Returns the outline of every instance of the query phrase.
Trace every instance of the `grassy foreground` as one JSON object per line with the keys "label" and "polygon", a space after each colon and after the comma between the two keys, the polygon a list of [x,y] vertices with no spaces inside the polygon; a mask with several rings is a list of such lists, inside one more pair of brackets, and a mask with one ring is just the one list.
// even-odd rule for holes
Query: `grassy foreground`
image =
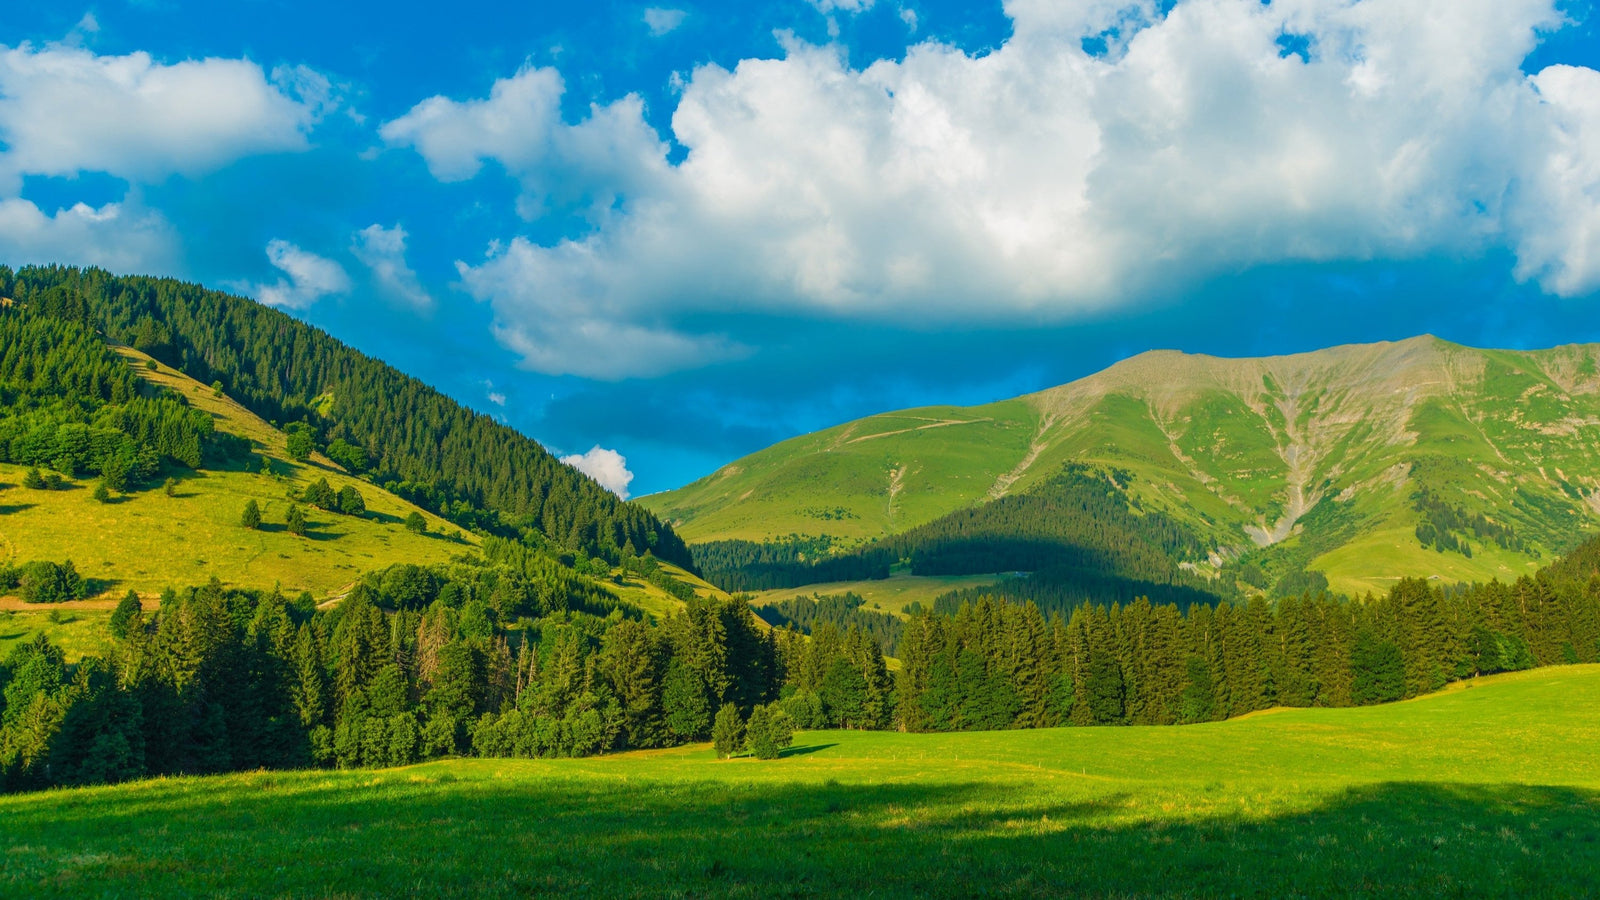
{"label": "grassy foreground", "polygon": [[757,896],[1186,895],[1580,896],[1591,892],[1600,855],[1600,665],[1501,676],[1418,701],[1368,709],[1278,711],[1211,725],[935,735],[824,732],[802,734],[788,756],[776,762],[716,761],[706,747],[570,761],[448,761],[382,772],[301,772],[176,779],[0,798],[0,894],[41,896],[212,895],[422,895]]}

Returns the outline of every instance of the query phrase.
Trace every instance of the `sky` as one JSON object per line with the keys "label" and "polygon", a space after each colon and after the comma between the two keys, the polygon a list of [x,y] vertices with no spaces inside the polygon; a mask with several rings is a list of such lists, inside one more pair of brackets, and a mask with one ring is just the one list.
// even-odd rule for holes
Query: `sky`
{"label": "sky", "polygon": [[872,413],[918,405],[982,403],[1057,385],[1154,347],[1239,357],[1430,334],[1477,346],[1528,348],[1600,339],[1600,32],[1592,3],[1545,0],[1011,0],[803,0],[586,3],[109,0],[95,5],[44,0],[0,10],[0,263],[67,263],[184,278],[267,302],[525,432],[625,497],[671,489],[779,440]]}

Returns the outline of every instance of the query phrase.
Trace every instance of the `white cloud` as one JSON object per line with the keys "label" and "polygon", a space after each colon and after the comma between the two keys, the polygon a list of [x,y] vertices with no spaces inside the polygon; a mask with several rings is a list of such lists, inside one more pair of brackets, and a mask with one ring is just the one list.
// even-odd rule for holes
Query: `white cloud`
{"label": "white cloud", "polygon": [[658,37],[663,36],[677,29],[683,22],[687,14],[683,9],[651,7],[644,10],[642,20],[652,35]]}
{"label": "white cloud", "polygon": [[316,82],[309,69],[285,70],[282,85],[268,79],[259,66],[247,60],[214,58],[161,65],[143,51],[123,56],[101,56],[81,48],[57,44],[40,47],[24,44],[14,48],[0,46],[0,183],[0,194],[15,194],[22,175],[70,176],[83,171],[103,172],[132,180],[156,180],[175,173],[192,175],[213,169],[248,154],[299,150],[308,146],[305,135],[328,98],[300,98],[296,91]]}
{"label": "white cloud", "polygon": [[836,11],[854,14],[870,10],[874,5],[874,0],[809,0],[812,6],[824,14],[831,13]]}
{"label": "white cloud", "polygon": [[628,488],[634,476],[626,467],[626,458],[616,451],[597,446],[585,453],[561,457],[560,461],[575,468],[624,500],[629,497]]}
{"label": "white cloud", "polygon": [[[973,57],[932,40],[912,47],[903,58],[851,69],[839,49],[787,42],[784,57],[699,68],[683,85],[671,128],[688,155],[674,166],[629,97],[569,126],[559,118],[560,77],[550,70],[524,70],[479,101],[428,100],[384,130],[391,143],[416,146],[440,177],[469,177],[491,158],[522,180],[525,213],[535,215],[567,180],[597,200],[586,236],[544,246],[518,238],[477,265],[458,264],[467,290],[494,306],[499,337],[538,371],[617,377],[689,367],[738,352],[736,345],[687,324],[734,312],[862,318],[927,325],[1064,319],[1222,272],[1268,263],[1409,258],[1510,247],[1522,276],[1567,296],[1600,287],[1600,74],[1585,68],[1554,66],[1530,78],[1519,70],[1541,33],[1562,23],[1550,0],[1280,0],[1269,5],[1239,0],[1184,0],[1163,15],[1151,0],[1007,0],[1015,34],[1001,49]],[[1279,48],[1284,33],[1306,38],[1309,60]],[[1106,53],[1086,53],[1083,38],[1106,35]],[[818,0],[827,12],[861,5]]]}
{"label": "white cloud", "polygon": [[176,272],[177,240],[169,224],[159,215],[112,202],[95,209],[80,203],[48,216],[33,203],[19,198],[0,199],[0,258],[13,265],[58,263],[79,266],[97,266],[121,273],[159,274]]}
{"label": "white cloud", "polygon": [[411,147],[424,157],[431,173],[441,181],[461,181],[475,176],[486,161],[495,161],[524,185],[518,209],[525,218],[533,219],[553,206],[592,209],[597,217],[613,206],[617,196],[644,189],[665,175],[665,145],[643,120],[643,101],[633,94],[606,106],[592,106],[589,118],[571,127],[561,121],[560,102],[565,89],[562,77],[552,68],[525,68],[512,77],[494,82],[488,99],[459,102],[438,95],[421,102],[403,116],[382,126],[379,134],[392,146]]}
{"label": "white cloud", "polygon": [[919,24],[919,18],[917,13],[913,8],[907,7],[901,7],[898,13],[901,20],[907,27],[910,32],[914,34],[918,30]]}
{"label": "white cloud", "polygon": [[638,310],[610,307],[601,297],[591,301],[583,285],[557,283],[562,276],[589,270],[589,264],[564,258],[588,254],[585,244],[567,242],[554,249],[541,248],[518,236],[507,248],[495,251],[478,267],[457,263],[464,288],[473,298],[490,303],[495,313],[494,333],[501,343],[521,355],[526,366],[540,372],[573,374],[607,380],[656,375],[741,355],[745,350],[718,335],[686,335],[640,316]]}
{"label": "white cloud", "polygon": [[371,270],[374,280],[385,295],[401,301],[416,310],[425,311],[433,307],[433,299],[421,285],[417,275],[408,265],[405,258],[407,234],[399,225],[386,229],[376,223],[355,233],[351,250],[355,257]]}
{"label": "white cloud", "polygon": [[267,305],[294,310],[305,309],[324,297],[349,292],[351,284],[347,274],[336,262],[309,252],[285,240],[275,239],[267,245],[266,252],[270,262],[287,276],[271,284],[242,285],[240,289]]}

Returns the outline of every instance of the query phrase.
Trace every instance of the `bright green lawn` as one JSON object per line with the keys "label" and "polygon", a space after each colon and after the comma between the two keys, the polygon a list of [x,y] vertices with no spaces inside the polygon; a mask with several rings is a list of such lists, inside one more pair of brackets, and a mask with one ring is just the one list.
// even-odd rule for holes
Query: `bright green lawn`
{"label": "bright green lawn", "polygon": [[1600,665],[1500,677],[1418,701],[1361,710],[1280,711],[1204,726],[924,735],[825,732],[804,734],[783,760],[717,762],[705,747],[574,761],[449,761],[384,772],[261,773],[0,798],[0,892],[34,896],[199,895],[926,896],[967,897],[985,893],[1030,896],[1590,896],[1600,858]]}

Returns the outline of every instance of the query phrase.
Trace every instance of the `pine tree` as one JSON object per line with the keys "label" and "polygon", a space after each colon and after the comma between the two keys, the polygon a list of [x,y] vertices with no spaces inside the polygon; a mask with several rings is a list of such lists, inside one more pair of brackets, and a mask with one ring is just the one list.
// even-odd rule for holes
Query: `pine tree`
{"label": "pine tree", "polygon": [[41,490],[46,489],[46,484],[43,476],[37,467],[30,467],[25,473],[22,484],[26,489]]}
{"label": "pine tree", "polygon": [[105,504],[111,502],[111,495],[106,484],[103,480],[97,482],[92,494],[92,498],[99,503]]}
{"label": "pine tree", "polygon": [[132,634],[143,629],[142,605],[138,594],[130,589],[114,609],[109,621],[109,629],[114,638],[124,641]]}
{"label": "pine tree", "polygon": [[304,513],[297,504],[291,504],[286,517],[286,528],[292,534],[303,536],[307,534],[307,523]]}
{"label": "pine tree", "polygon": [[256,500],[252,499],[247,501],[242,511],[240,523],[243,528],[254,530],[261,526],[261,515],[259,506]]}
{"label": "pine tree", "polygon": [[771,706],[758,706],[753,709],[746,730],[745,747],[758,759],[767,760],[779,758],[783,749],[791,745],[793,740],[793,724],[781,709],[775,704]]}
{"label": "pine tree", "polygon": [[704,681],[696,669],[675,655],[668,666],[663,686],[662,705],[666,723],[671,732],[682,740],[694,740],[703,738],[711,724],[710,706]]}
{"label": "pine tree", "polygon": [[712,730],[713,745],[718,759],[726,759],[733,755],[742,745],[745,737],[745,724],[739,714],[737,707],[730,703],[725,703],[717,713]]}

